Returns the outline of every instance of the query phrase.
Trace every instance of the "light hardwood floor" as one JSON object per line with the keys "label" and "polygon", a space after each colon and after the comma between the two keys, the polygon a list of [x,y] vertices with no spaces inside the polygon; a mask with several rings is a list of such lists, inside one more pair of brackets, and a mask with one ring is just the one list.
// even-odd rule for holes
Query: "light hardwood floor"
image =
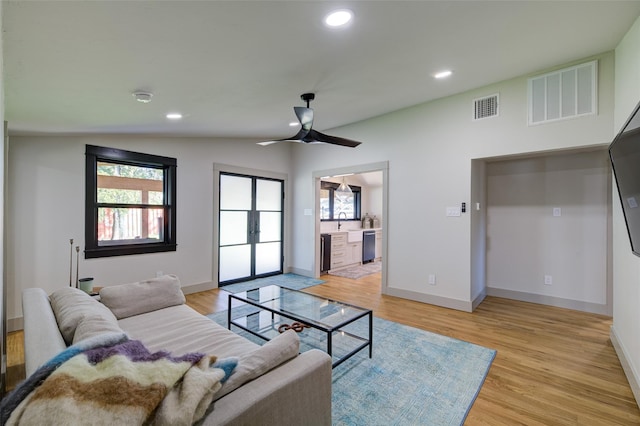
{"label": "light hardwood floor", "polygon": [[[465,422],[471,425],[640,425],[640,411],[609,339],[610,317],[492,297],[488,297],[472,314],[387,296],[380,295],[380,274],[356,280],[352,280],[328,275],[321,277],[327,282],[304,291],[372,309],[378,317],[456,338],[497,350],[497,354],[482,388]],[[227,293],[220,289],[187,295],[187,303],[203,315],[227,309]],[[22,332],[15,332],[8,337],[8,377],[14,383],[24,378]]]}

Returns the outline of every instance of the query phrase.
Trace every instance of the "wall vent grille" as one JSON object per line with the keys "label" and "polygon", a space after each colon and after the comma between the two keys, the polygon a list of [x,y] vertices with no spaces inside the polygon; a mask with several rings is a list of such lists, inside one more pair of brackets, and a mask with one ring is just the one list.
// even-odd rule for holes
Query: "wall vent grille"
{"label": "wall vent grille", "polygon": [[499,110],[499,104],[498,94],[493,95],[473,100],[474,109],[473,116],[474,121],[492,117],[498,116]]}
{"label": "wall vent grille", "polygon": [[588,115],[597,115],[597,60],[530,78],[528,82],[528,125],[535,125],[573,118]]}

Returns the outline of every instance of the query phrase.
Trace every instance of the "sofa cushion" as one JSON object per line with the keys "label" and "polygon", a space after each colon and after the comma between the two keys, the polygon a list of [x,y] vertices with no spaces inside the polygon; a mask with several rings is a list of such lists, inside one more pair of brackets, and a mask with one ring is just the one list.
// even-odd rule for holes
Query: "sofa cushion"
{"label": "sofa cushion", "polygon": [[174,275],[166,275],[164,276],[134,283],[103,287],[100,291],[100,301],[111,310],[118,319],[121,319],[157,310],[172,306],[184,304],[186,300],[181,288],[179,279]]}
{"label": "sofa cushion", "polygon": [[196,352],[216,355],[221,358],[238,357],[238,363],[233,373],[213,398],[217,399],[239,387],[243,384],[258,377],[268,371],[297,356],[299,352],[299,336],[291,329],[260,346],[207,318],[186,305],[180,305],[119,320],[118,324],[133,339],[141,340],[151,351],[166,350],[177,356],[185,353]]}
{"label": "sofa cushion", "polygon": [[295,357],[299,354],[299,338],[296,332],[292,330],[289,330],[277,336],[257,349],[240,357],[234,371],[219,391],[215,394],[214,399],[218,399],[241,386],[241,385],[262,375],[285,362]]}
{"label": "sofa cushion", "polygon": [[118,326],[116,318],[109,319],[98,315],[89,315],[82,318],[76,329],[73,339],[73,345],[83,340],[105,333],[122,333],[122,329]]}
{"label": "sofa cushion", "polygon": [[53,292],[49,297],[54,314],[60,331],[67,345],[73,344],[76,329],[85,317],[99,317],[111,322],[117,326],[117,320],[111,311],[103,305],[83,291],[72,287],[65,287]]}

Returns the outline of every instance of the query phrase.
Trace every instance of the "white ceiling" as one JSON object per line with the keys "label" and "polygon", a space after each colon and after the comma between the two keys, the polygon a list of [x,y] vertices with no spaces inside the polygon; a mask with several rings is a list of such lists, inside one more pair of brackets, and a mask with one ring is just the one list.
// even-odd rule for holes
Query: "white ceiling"
{"label": "white ceiling", "polygon": [[[640,1],[225,1],[3,1],[5,112],[11,134],[44,133],[136,133],[253,138],[257,140],[291,136],[298,130],[287,125],[295,119],[292,106],[302,104],[301,93],[316,92],[314,129],[321,131],[518,76],[531,73],[613,49],[640,14]],[[327,11],[344,6],[354,10],[355,20],[347,30],[328,30],[321,22]],[[151,104],[136,103],[130,93],[142,89],[154,93]],[[432,74],[447,67],[455,73],[445,81],[433,79]],[[169,122],[163,115],[174,110],[186,115],[181,122]]]}

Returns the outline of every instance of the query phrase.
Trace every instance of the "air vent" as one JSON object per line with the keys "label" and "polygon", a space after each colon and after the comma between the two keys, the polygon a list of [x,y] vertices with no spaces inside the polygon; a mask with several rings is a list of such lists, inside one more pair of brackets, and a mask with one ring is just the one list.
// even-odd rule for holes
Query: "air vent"
{"label": "air vent", "polygon": [[476,99],[473,101],[474,105],[474,109],[473,120],[479,120],[492,117],[497,116],[499,111],[498,106],[499,106],[498,97],[498,93],[490,96],[482,98]]}
{"label": "air vent", "polygon": [[528,79],[528,125],[534,125],[583,116],[597,114],[597,60],[560,70],[534,77]]}

